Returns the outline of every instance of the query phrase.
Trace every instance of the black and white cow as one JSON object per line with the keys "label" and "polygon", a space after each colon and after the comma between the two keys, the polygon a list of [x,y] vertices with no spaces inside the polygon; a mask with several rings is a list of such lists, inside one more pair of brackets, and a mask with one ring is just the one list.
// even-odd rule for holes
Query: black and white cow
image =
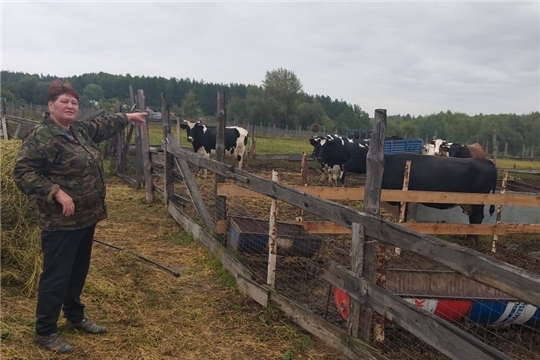
{"label": "black and white cow", "polygon": [[[194,152],[198,153],[208,158],[215,153],[216,146],[217,130],[215,126],[208,126],[204,125],[199,121],[196,122],[184,120],[180,127],[186,130],[187,140],[192,143]],[[225,128],[225,155],[234,159],[238,164],[238,168],[241,169],[244,156],[247,147],[248,135],[248,131],[241,127],[231,126]],[[204,168],[204,177],[207,178],[207,170]]]}
{"label": "black and white cow", "polygon": [[314,136],[309,140],[313,148],[312,156],[320,163],[321,167],[321,174],[320,183],[326,180],[331,181],[331,175],[330,170],[328,164],[323,161],[320,156],[321,147],[326,141],[327,137],[338,137],[338,135],[328,135],[324,136],[319,134],[318,136]]}
{"label": "black and white cow", "polygon": [[[447,192],[478,193],[487,194],[491,191],[495,192],[497,180],[497,170],[492,161],[484,159],[464,159],[448,157],[430,156],[408,153],[384,155],[384,167],[382,183],[382,189],[402,190],[406,160],[411,160],[411,166],[408,190],[413,190]],[[355,153],[343,166],[345,171],[362,174],[366,174],[366,163],[367,147]],[[481,224],[484,217],[484,205],[471,205],[471,211],[469,215],[469,224]],[[450,204],[424,203],[425,206],[441,209],[447,209],[457,205]],[[468,235],[467,239],[477,241],[478,236]],[[490,205],[490,216],[494,211],[494,206]]]}
{"label": "black and white cow", "polygon": [[448,147],[452,145],[452,143],[448,143],[446,140],[440,139],[434,139],[427,143],[423,146],[426,155],[443,156],[448,156],[448,152],[446,151],[447,147]]}
{"label": "black and white cow", "polygon": [[314,146],[313,156],[320,162],[323,167],[323,174],[321,180],[323,180],[326,168],[328,176],[328,181],[333,182],[335,187],[337,184],[337,180],[340,179],[343,185],[345,178],[345,173],[342,168],[342,165],[360,148],[364,147],[367,143],[365,140],[357,139],[351,139],[345,136],[331,135],[326,135],[328,136],[314,138],[310,139],[310,143]]}

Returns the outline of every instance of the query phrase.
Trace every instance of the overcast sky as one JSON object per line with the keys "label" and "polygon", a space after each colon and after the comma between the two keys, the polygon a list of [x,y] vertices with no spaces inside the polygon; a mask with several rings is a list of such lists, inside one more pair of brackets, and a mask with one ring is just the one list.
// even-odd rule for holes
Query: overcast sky
{"label": "overcast sky", "polygon": [[16,71],[64,77],[102,71],[110,74],[187,78],[216,83],[237,83],[261,85],[267,71],[282,67],[292,71],[298,76],[306,93],[324,95],[358,105],[372,116],[375,109],[384,108],[391,114],[425,115],[448,110],[470,114],[527,113],[540,110],[540,6],[538,1],[518,3],[484,2],[256,2],[49,2],[41,1],[27,2],[2,0],[2,70]]}

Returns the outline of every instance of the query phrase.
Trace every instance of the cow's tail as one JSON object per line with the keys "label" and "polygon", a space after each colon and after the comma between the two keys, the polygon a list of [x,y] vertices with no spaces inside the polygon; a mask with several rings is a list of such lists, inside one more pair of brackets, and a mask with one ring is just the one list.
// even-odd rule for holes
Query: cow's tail
{"label": "cow's tail", "polygon": [[[495,192],[497,184],[497,177],[495,177],[495,180],[492,187],[492,193],[495,194]],[[489,210],[490,216],[492,216],[495,211],[495,206],[491,204]]]}

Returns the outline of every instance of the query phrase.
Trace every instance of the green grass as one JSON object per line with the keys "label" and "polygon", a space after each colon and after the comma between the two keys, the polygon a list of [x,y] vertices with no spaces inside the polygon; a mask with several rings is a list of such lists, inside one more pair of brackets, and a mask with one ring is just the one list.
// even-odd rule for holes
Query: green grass
{"label": "green grass", "polygon": [[497,159],[497,167],[500,168],[506,169],[529,170],[540,170],[540,161],[519,160],[511,159]]}

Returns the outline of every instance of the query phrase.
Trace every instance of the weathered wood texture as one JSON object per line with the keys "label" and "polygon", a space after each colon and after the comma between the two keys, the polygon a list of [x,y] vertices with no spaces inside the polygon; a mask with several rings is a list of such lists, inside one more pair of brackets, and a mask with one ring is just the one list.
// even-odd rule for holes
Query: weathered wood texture
{"label": "weathered wood texture", "polygon": [[[164,175],[163,177],[164,183],[163,199],[166,207],[174,195],[174,184],[175,178],[173,174],[174,166],[174,156],[169,153],[164,145],[167,141],[167,135],[171,133],[169,121],[170,115],[169,107],[167,103],[165,94],[161,92],[161,103],[162,125],[163,131],[162,148],[165,150],[162,156],[162,160],[164,171]],[[153,162],[159,159],[161,154],[157,154],[151,153],[151,161]]]}
{"label": "weathered wood texture", "polygon": [[[223,162],[225,155],[225,140],[226,116],[226,100],[224,92],[220,91],[217,95],[217,115],[218,119],[216,128],[217,132],[216,137],[216,161]],[[222,220],[227,218],[226,209],[226,197],[220,196],[216,194],[215,201],[215,220]],[[224,175],[216,174],[215,176],[214,189],[214,193],[217,193],[217,186],[225,181]]]}
{"label": "weathered wood texture", "polygon": [[[540,195],[536,195],[530,194],[526,195],[520,194],[481,194],[446,192],[437,192],[410,190],[405,191],[401,190],[393,190],[383,189],[381,192],[381,201],[388,202],[397,202],[438,203],[472,204],[497,205],[529,206],[536,207],[540,206]],[[364,201],[364,187],[352,188],[336,188],[321,186],[290,186],[301,192],[317,196],[328,200],[357,201]],[[218,188],[219,195],[230,196],[262,197],[262,194],[246,189],[240,189],[234,184],[224,184]]]}
{"label": "weathered wood texture", "polygon": [[[147,122],[140,126],[141,133],[142,161],[144,182],[145,188],[145,197],[147,202],[149,203],[153,202],[154,198],[153,191],[153,182],[151,170],[150,147],[148,124]],[[137,102],[140,109],[146,109],[146,102],[144,93],[142,90],[138,90],[138,98]]]}
{"label": "weathered wood texture", "polygon": [[357,301],[365,302],[373,309],[423,341],[437,349],[442,353],[453,359],[510,359],[506,355],[496,350],[469,334],[449,323],[441,320],[434,315],[405,302],[399,297],[365,279],[359,278],[352,272],[334,263],[322,276],[335,286],[344,290]]}
{"label": "weathered wood texture", "polygon": [[453,271],[431,270],[419,270],[387,269],[387,289],[397,295],[409,297],[424,298],[453,298],[478,299],[518,300],[498,290],[470,279]]}

